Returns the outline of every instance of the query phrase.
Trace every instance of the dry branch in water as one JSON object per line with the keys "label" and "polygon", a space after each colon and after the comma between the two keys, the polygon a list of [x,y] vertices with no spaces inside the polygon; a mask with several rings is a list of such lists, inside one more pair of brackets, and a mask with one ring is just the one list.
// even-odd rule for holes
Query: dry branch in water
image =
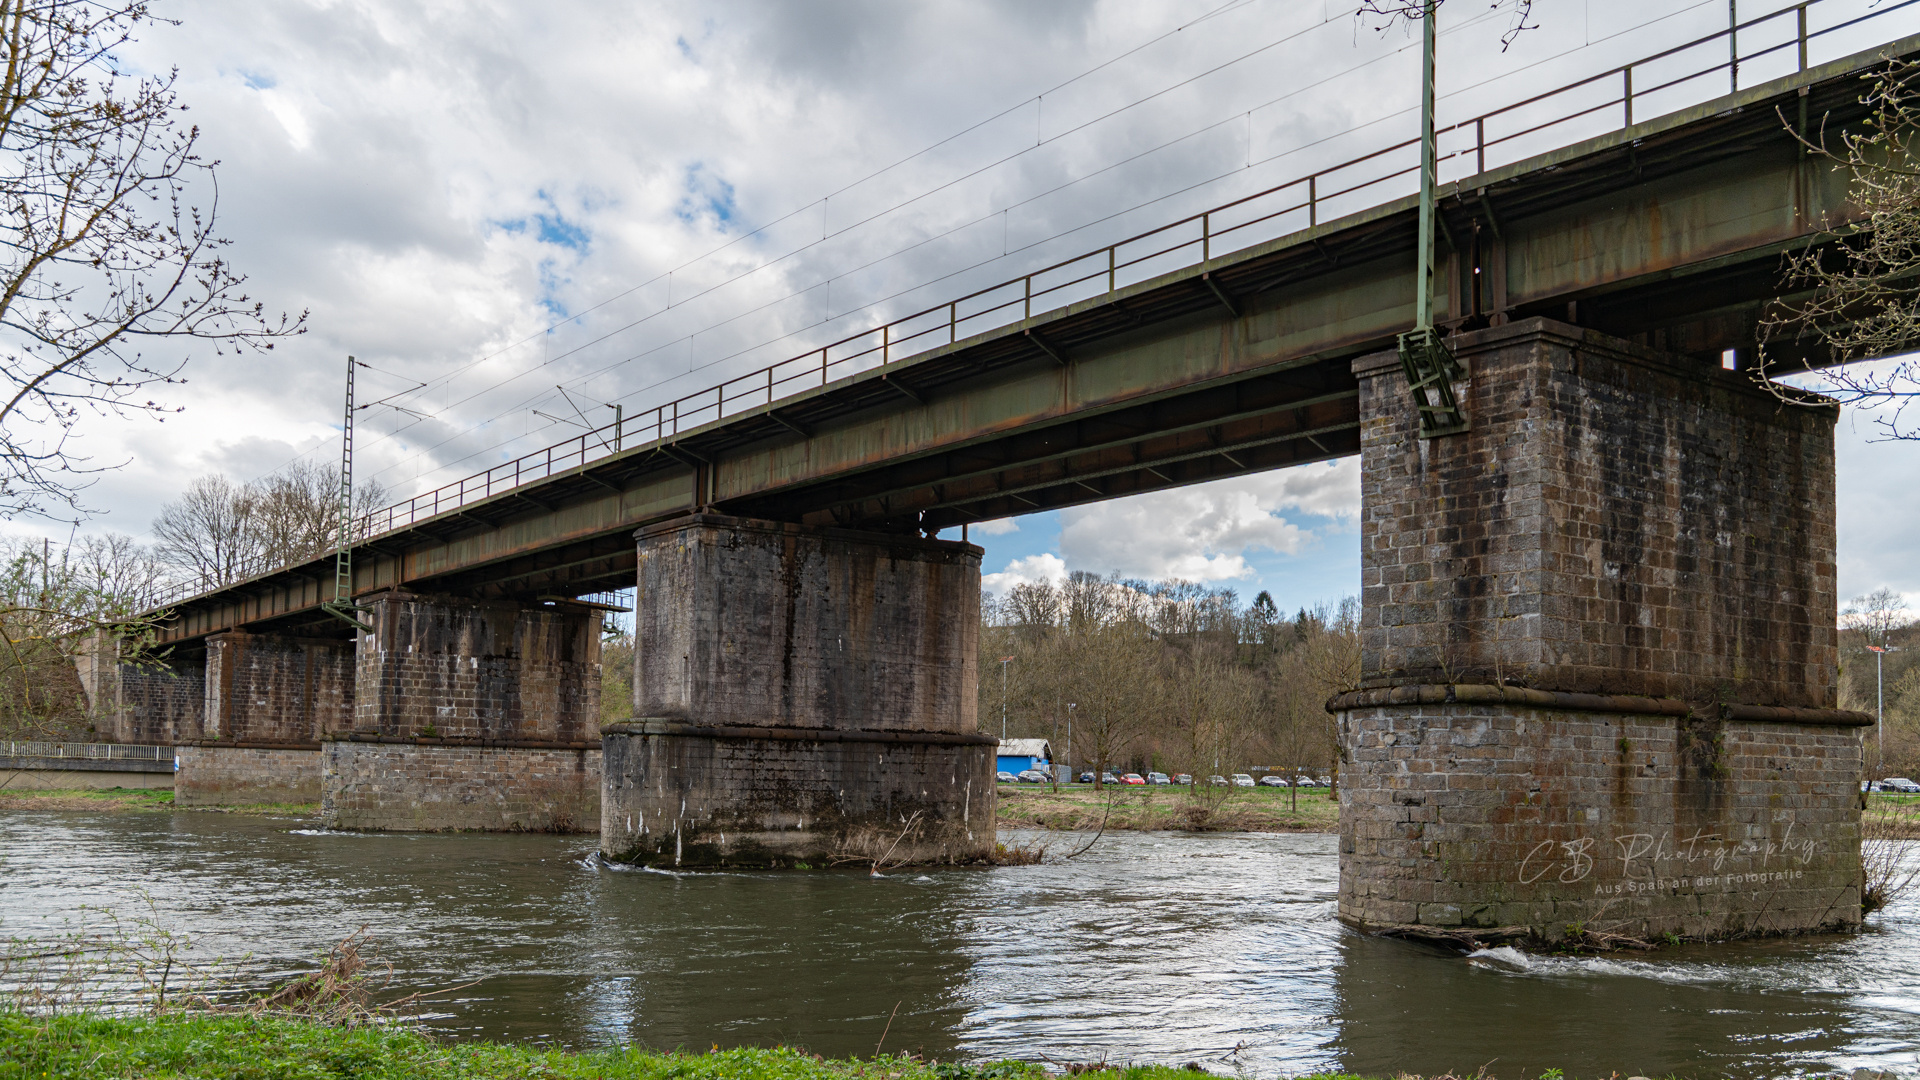
{"label": "dry branch in water", "polygon": [[162,927],[148,898],[146,914],[126,918],[108,909],[84,906],[79,914],[90,923],[51,939],[15,938],[0,943],[0,1010],[12,1009],[31,1014],[104,1013],[204,1011],[259,1016],[287,1016],[335,1026],[381,1023],[410,1016],[424,1001],[477,983],[385,998],[393,983],[394,967],[369,955],[371,935],[365,926],[341,939],[321,960],[318,968],[263,991],[249,988],[236,964],[218,959],[195,960],[189,937]]}

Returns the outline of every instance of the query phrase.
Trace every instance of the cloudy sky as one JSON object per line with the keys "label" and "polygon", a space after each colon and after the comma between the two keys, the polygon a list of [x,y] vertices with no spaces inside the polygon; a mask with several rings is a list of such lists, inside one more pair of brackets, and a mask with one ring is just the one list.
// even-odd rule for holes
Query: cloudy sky
{"label": "cloudy sky", "polygon": [[[872,324],[1411,135],[1418,59],[1409,35],[1355,18],[1352,0],[976,0],[970,3],[820,2],[493,3],[162,0],[155,9],[179,25],[148,27],[127,60],[148,72],[175,68],[207,156],[220,160],[220,228],[253,292],[274,309],[309,310],[311,331],[265,358],[196,356],[169,420],[90,420],[84,446],[97,462],[127,461],[88,492],[93,527],[143,535],[159,506],[200,473],[250,480],[299,457],[336,460],[343,356],[366,360],[359,397],[388,402],[362,413],[360,472],[406,496],[578,433],[619,403],[631,414]],[[1357,464],[1351,460],[1019,519],[972,532],[988,549],[989,585],[1083,569],[1272,590],[1283,606],[1334,598],[1357,590]],[[1442,17],[1441,120],[1445,123],[1721,28],[1725,0],[1539,0],[1533,28],[1503,52],[1511,8],[1453,0]],[[1841,457],[1841,591],[1848,596],[1887,583],[1920,600],[1914,559],[1916,446],[1872,444],[1870,423],[1845,421]],[[1920,14],[1901,11],[1857,36],[1816,46],[1815,61],[1920,28]],[[1716,94],[1721,84],[1693,83],[1636,107],[1643,116]],[[1543,137],[1568,142],[1606,126],[1599,117]],[[66,536],[67,526],[19,521],[12,526]],[[1869,0],[1827,0],[1831,19]]]}

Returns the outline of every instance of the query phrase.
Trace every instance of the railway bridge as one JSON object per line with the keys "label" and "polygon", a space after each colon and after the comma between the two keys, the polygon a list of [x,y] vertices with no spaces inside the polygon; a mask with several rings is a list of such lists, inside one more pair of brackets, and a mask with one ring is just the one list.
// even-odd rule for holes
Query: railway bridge
{"label": "railway bridge", "polygon": [[[1393,341],[1413,323],[1415,215],[1405,143],[899,320],[399,504],[376,515],[353,550],[352,590],[370,632],[329,616],[332,560],[277,567],[170,602],[163,627],[169,670],[137,669],[100,655],[86,678],[119,703],[118,739],[182,744],[181,800],[320,796],[335,827],[598,829],[607,855],[650,862],[779,864],[892,844],[922,861],[972,860],[993,845],[993,748],[974,717],[980,549],[964,541],[966,524],[1350,455],[1362,457],[1363,681],[1331,703],[1343,736],[1341,917],[1373,927],[1620,927],[1634,934],[1803,929],[1858,921],[1860,715],[1836,711],[1833,406],[1785,402],[1754,379],[1757,320],[1780,293],[1780,257],[1849,218],[1847,178],[1805,152],[1791,128],[1859,122],[1861,74],[1920,50],[1920,36],[1815,65],[1802,10],[1797,71],[1649,120],[1632,65],[1575,87],[1624,127],[1499,165],[1539,132],[1543,95],[1452,129],[1474,134],[1453,162],[1471,173],[1442,185],[1437,311],[1456,357],[1465,432],[1424,439]],[[599,592],[637,586],[634,717],[599,726]]]}

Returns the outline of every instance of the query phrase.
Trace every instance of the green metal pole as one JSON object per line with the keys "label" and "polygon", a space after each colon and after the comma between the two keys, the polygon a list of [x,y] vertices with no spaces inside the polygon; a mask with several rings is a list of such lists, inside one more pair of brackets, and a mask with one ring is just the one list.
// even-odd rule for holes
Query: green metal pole
{"label": "green metal pole", "polygon": [[1417,217],[1417,254],[1414,329],[1399,336],[1399,353],[1418,420],[1418,435],[1426,439],[1467,430],[1467,420],[1453,391],[1452,381],[1462,375],[1459,367],[1434,326],[1435,241],[1437,205],[1436,91],[1437,11],[1441,0],[1422,0],[1423,43],[1421,89],[1421,127],[1420,193]]}
{"label": "green metal pole", "polygon": [[1416,300],[1416,332],[1432,328],[1433,285],[1435,258],[1435,214],[1437,155],[1435,128],[1436,0],[1426,0],[1424,5],[1421,95],[1421,156],[1418,252],[1418,290]]}

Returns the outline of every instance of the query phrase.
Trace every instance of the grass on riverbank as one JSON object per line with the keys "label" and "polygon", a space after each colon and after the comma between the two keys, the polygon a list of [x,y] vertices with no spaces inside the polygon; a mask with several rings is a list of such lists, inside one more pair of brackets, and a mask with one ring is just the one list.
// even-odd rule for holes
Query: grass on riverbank
{"label": "grass on riverbank", "polygon": [[[1336,832],[1338,825],[1338,804],[1325,789],[1301,790],[1296,810],[1286,788],[1235,789],[1210,815],[1193,813],[1196,802],[1181,789],[1160,786],[1107,788],[1097,793],[1090,786],[1074,785],[1054,792],[1044,785],[1000,785],[997,823],[1004,828],[1091,830],[1099,828],[1104,816],[1108,830],[1261,831],[1270,832]],[[1113,800],[1110,814],[1106,808],[1109,797]]]}
{"label": "grass on riverbank", "polygon": [[[0,1011],[0,1080],[58,1080],[62,1078],[135,1077],[175,1080],[431,1080],[750,1080],[1018,1080],[1046,1075],[1039,1065],[1017,1062],[972,1066],[925,1062],[906,1056],[840,1060],[823,1059],[794,1049],[736,1049],[697,1053],[659,1053],[632,1048],[581,1053],[487,1042],[445,1042],[392,1026],[331,1027],[300,1020],[177,1012],[149,1018],[110,1018],[87,1014],[38,1017]],[[1080,1074],[1100,1080],[1191,1080],[1195,1072],[1163,1066],[1091,1068]]]}
{"label": "grass on riverbank", "polygon": [[320,809],[318,803],[298,804],[274,803],[211,807],[177,807],[174,802],[174,792],[168,789],[112,789],[66,789],[22,790],[0,789],[0,810],[103,810],[129,812],[193,811],[249,814],[271,816],[317,817]]}

